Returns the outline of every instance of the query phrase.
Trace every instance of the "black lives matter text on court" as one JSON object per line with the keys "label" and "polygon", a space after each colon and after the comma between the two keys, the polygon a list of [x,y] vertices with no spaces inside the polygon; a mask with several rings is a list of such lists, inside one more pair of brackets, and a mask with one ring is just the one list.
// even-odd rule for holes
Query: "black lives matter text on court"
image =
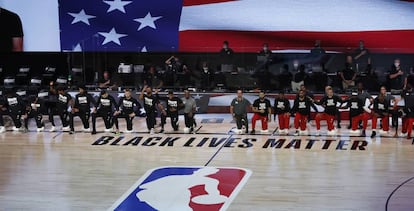
{"label": "black lives matter text on court", "polygon": [[216,148],[214,147],[237,148],[250,148],[255,146],[259,146],[264,149],[279,149],[316,150],[358,150],[362,151],[366,150],[368,146],[368,142],[364,140],[347,140],[325,139],[310,139],[308,138],[304,139],[294,138],[290,139],[286,138],[280,138],[258,139],[249,137],[245,138],[233,137],[180,137],[142,136],[127,137],[125,136],[103,136],[93,141],[92,146],[131,146],[154,147],[181,147],[186,148],[203,147]]}

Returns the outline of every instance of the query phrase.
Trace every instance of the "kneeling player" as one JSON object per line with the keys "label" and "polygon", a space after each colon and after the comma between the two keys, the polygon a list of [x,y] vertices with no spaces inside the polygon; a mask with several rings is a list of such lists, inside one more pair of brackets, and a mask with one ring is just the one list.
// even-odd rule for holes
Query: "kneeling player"
{"label": "kneeling player", "polygon": [[267,133],[268,127],[268,122],[271,121],[271,104],[269,100],[265,98],[265,94],[262,90],[259,94],[259,98],[254,101],[252,111],[253,109],[254,114],[252,118],[252,129],[251,134],[255,134],[255,128],[256,122],[257,120],[261,120],[262,131]]}
{"label": "kneeling player", "polygon": [[279,128],[279,134],[288,134],[290,118],[290,105],[289,101],[285,96],[283,91],[281,91],[278,96],[278,97],[275,98],[274,106],[275,116],[275,121],[276,119],[276,115],[278,116]]}
{"label": "kneeling player", "polygon": [[[295,99],[294,104],[292,108],[291,113],[295,115],[294,122],[294,126],[296,130],[295,135],[306,135],[308,134],[306,125],[307,123],[307,119],[310,114],[310,109],[313,104],[313,100],[309,97],[305,96],[305,94],[304,90],[300,90],[297,98]],[[300,132],[299,130],[300,127]]]}
{"label": "kneeling player", "polygon": [[97,101],[95,107],[96,108],[92,113],[92,134],[96,134],[96,118],[98,117],[102,117],[104,121],[105,127],[105,132],[110,132],[111,130],[112,125],[113,109],[118,110],[118,107],[116,101],[115,103],[115,99],[104,90],[102,90],[100,96]]}
{"label": "kneeling player", "polygon": [[119,130],[118,118],[125,118],[127,126],[127,130],[124,132],[128,133],[132,133],[133,131],[133,120],[136,114],[135,115],[134,108],[136,107],[140,108],[140,104],[139,103],[136,99],[132,97],[131,91],[129,89],[125,89],[124,93],[124,97],[120,98],[118,105],[119,105],[119,110],[114,113],[114,123],[118,134]]}
{"label": "kneeling player", "polygon": [[43,106],[43,102],[36,96],[30,96],[29,99],[28,104],[26,108],[27,113],[24,117],[24,120],[25,128],[28,129],[28,125],[29,119],[34,118],[36,122],[37,128],[37,132],[42,132],[44,129],[44,125],[42,122],[43,114],[42,116],[41,110]]}
{"label": "kneeling player", "polygon": [[88,132],[90,132],[89,123],[91,104],[93,107],[94,103],[95,105],[93,97],[89,94],[87,92],[85,86],[81,85],[80,87],[79,85],[79,92],[75,97],[75,102],[70,114],[69,113],[70,123],[70,134],[74,134],[74,117],[78,115],[81,120],[83,125],[83,131]]}

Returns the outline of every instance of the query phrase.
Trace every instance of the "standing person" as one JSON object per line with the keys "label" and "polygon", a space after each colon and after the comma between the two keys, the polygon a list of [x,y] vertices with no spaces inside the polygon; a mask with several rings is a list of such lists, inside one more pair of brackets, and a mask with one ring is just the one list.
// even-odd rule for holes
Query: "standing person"
{"label": "standing person", "polygon": [[372,66],[371,68],[371,64],[370,51],[365,47],[364,42],[365,41],[361,40],[359,42],[359,47],[354,51],[354,55],[355,55],[353,58],[356,64],[356,71],[359,72],[371,72]]}
{"label": "standing person", "polygon": [[339,71],[339,75],[342,81],[343,90],[345,90],[347,89],[355,86],[355,80],[357,75],[354,68],[353,60],[352,56],[347,56],[346,59],[345,67],[340,73]]}
{"label": "standing person", "polygon": [[[166,122],[167,117],[170,117],[171,125],[172,126],[174,131],[178,131],[179,127],[178,121],[179,119],[179,110],[183,108],[184,106],[183,101],[179,98],[174,95],[173,91],[168,91],[168,96],[166,100],[167,108],[167,112],[163,111],[161,114],[161,129],[160,133],[164,132],[164,126]],[[159,100],[158,94],[157,92],[156,95]]]}
{"label": "standing person", "polygon": [[283,134],[287,135],[289,131],[290,113],[290,104],[289,100],[285,97],[284,91],[280,91],[278,96],[275,99],[274,105],[274,109],[275,121],[276,119],[276,115],[278,116],[279,128],[279,134]]}
{"label": "standing person", "polygon": [[[350,133],[353,134],[358,134],[359,132],[358,130],[359,122],[363,120],[364,118],[364,102],[359,96],[357,92],[352,92],[350,97],[346,100],[343,102],[347,105],[343,107],[344,109],[349,108],[350,124],[351,127],[348,129],[351,129]],[[365,136],[365,130],[363,130],[362,135]]]}
{"label": "standing person", "polygon": [[124,92],[124,96],[120,98],[117,111],[115,111],[113,119],[116,128],[116,132],[119,133],[119,126],[118,119],[121,118],[125,118],[127,126],[127,130],[124,132],[128,133],[132,133],[133,131],[133,120],[136,114],[135,115],[134,108],[136,107],[140,108],[141,106],[138,101],[134,98],[132,97],[131,90],[129,89],[125,89]]}
{"label": "standing person", "polygon": [[118,110],[118,106],[114,98],[110,95],[109,95],[107,91],[103,90],[102,90],[98,99],[95,105],[95,108],[92,113],[92,134],[96,134],[96,118],[98,117],[102,117],[104,121],[105,127],[105,132],[111,132],[113,113],[114,115],[114,109],[112,108],[115,108],[115,110]]}
{"label": "standing person", "polygon": [[156,96],[154,96],[152,92],[152,88],[148,86],[144,86],[139,97],[140,100],[143,100],[144,107],[146,114],[146,120],[147,128],[150,134],[154,134],[155,133],[154,128],[156,123],[157,107],[158,106],[160,110],[165,112],[163,107],[159,102],[159,101]]}
{"label": "standing person", "polygon": [[271,104],[269,100],[265,98],[265,94],[264,91],[260,91],[259,96],[259,98],[254,101],[252,109],[254,113],[254,114],[252,118],[252,127],[251,134],[255,134],[255,130],[256,122],[257,120],[261,120],[262,132],[267,132],[268,130],[268,124],[271,120]]}
{"label": "standing person", "polygon": [[[296,130],[295,135],[306,135],[308,134],[306,126],[308,119],[309,114],[310,116],[310,109],[313,104],[313,99],[305,95],[305,91],[304,90],[300,90],[294,102],[294,104],[291,110],[291,113],[295,115],[294,122],[294,126]],[[300,132],[299,130],[300,127]]]}
{"label": "standing person", "polygon": [[242,127],[244,124],[246,135],[248,132],[248,128],[247,109],[252,107],[251,103],[245,98],[244,99],[242,90],[237,90],[237,97],[232,100],[230,108],[230,112],[236,121],[238,132],[242,133]]}
{"label": "standing person", "polygon": [[19,16],[17,14],[5,9],[0,7],[0,26],[2,30],[0,32],[0,52],[18,52],[23,51],[23,30],[22,23]]}
{"label": "standing person", "polygon": [[196,103],[195,99],[191,97],[190,92],[189,90],[185,90],[184,93],[184,97],[182,98],[181,99],[184,105],[184,116],[185,126],[188,128],[190,128],[190,132],[193,132],[194,130],[194,126],[196,125],[194,116],[196,111]]}
{"label": "standing person", "polygon": [[34,118],[36,122],[37,128],[37,132],[42,132],[44,129],[44,125],[42,122],[43,115],[41,112],[41,110],[44,104],[43,103],[38,97],[39,96],[30,96],[26,108],[26,115],[24,115],[24,125],[26,130],[28,130],[28,125],[29,119]]}
{"label": "standing person", "polygon": [[117,84],[113,79],[109,71],[105,71],[104,70],[102,79],[98,82],[99,88],[104,89],[110,89],[112,90],[117,88]]}
{"label": "standing person", "polygon": [[25,104],[19,95],[18,95],[12,90],[7,90],[6,93],[3,103],[2,108],[0,111],[0,131],[5,131],[3,119],[3,115],[7,115],[11,117],[14,124],[13,129],[13,131],[20,131],[22,126],[21,119],[25,114]]}
{"label": "standing person", "polygon": [[68,108],[73,105],[73,101],[71,95],[65,92],[65,90],[64,86],[58,86],[56,90],[52,87],[51,86],[50,92],[51,94],[57,96],[55,97],[57,101],[55,105],[49,107],[49,121],[51,122],[52,126],[49,131],[49,132],[53,132],[57,129],[54,127],[56,127],[53,115],[57,115],[60,117],[62,125],[62,131],[68,131],[70,130],[68,118],[69,114],[68,112]]}
{"label": "standing person", "polygon": [[342,103],[342,99],[338,96],[333,94],[333,90],[331,87],[327,89],[327,94],[318,102],[316,103],[322,105],[324,108],[324,112],[316,115],[315,119],[317,131],[316,135],[320,135],[320,133],[321,123],[320,125],[321,120],[326,120],[328,126],[328,130],[327,135],[335,135],[334,121],[335,117],[339,111],[338,110],[337,105],[338,103]]}
{"label": "standing person", "polygon": [[392,67],[391,65],[391,69],[388,75],[388,80],[389,86],[387,86],[391,89],[391,93],[394,90],[400,90],[403,88],[404,84],[404,72],[401,67],[401,62],[399,58],[394,59],[394,63]]}
{"label": "standing person", "polygon": [[75,101],[71,111],[69,115],[70,129],[70,134],[74,134],[74,117],[78,115],[81,120],[83,125],[83,131],[86,132],[90,132],[89,122],[91,107],[95,105],[95,101],[92,96],[88,93],[87,94],[86,88],[84,85],[80,85],[79,88],[79,92],[75,97]]}

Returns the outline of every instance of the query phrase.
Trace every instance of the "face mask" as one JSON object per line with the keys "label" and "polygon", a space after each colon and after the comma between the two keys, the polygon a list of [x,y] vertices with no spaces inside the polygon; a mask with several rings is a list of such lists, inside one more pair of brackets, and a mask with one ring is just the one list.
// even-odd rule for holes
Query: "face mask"
{"label": "face mask", "polygon": [[263,50],[266,51],[269,49],[266,47],[264,47]]}
{"label": "face mask", "polygon": [[226,49],[229,47],[227,45],[223,45],[223,48]]}
{"label": "face mask", "polygon": [[400,66],[400,63],[394,63],[395,67],[396,67]]}
{"label": "face mask", "polygon": [[299,66],[299,64],[295,63],[294,62],[293,66],[296,70]]}

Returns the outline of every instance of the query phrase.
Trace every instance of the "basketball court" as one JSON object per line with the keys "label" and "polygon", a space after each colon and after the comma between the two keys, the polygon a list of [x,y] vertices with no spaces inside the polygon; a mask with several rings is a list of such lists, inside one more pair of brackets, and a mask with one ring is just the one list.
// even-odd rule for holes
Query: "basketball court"
{"label": "basketball court", "polygon": [[[414,146],[409,139],[392,137],[394,129],[390,132],[389,137],[351,137],[345,120],[337,136],[326,136],[322,130],[322,136],[312,136],[315,129],[314,120],[309,123],[311,136],[279,136],[274,130],[277,124],[272,121],[268,132],[260,133],[260,122],[256,127],[256,135],[235,134],[230,130],[235,126],[229,114],[201,114],[196,116],[198,126],[203,126],[194,134],[182,134],[184,122],[180,116],[180,131],[174,133],[168,120],[164,134],[150,134],[146,132],[145,119],[139,117],[134,120],[134,133],[117,135],[103,132],[103,121],[97,120],[98,134],[82,133],[80,119],[75,119],[77,133],[71,135],[65,132],[35,132],[34,121],[30,125],[31,131],[27,133],[8,132],[0,134],[0,210],[129,210],[121,206],[126,200],[130,203],[144,203],[138,192],[148,188],[141,186],[154,178],[154,172],[162,173],[157,180],[173,175],[171,181],[153,188],[153,202],[172,209],[164,210],[182,210],[178,204],[183,200],[190,203],[188,210],[339,210],[414,210],[414,204]],[[195,183],[190,189],[181,190],[184,178],[179,175],[192,175],[204,167],[210,167],[211,172],[204,175],[208,182]],[[210,198],[203,194],[209,194],[216,191],[216,196]],[[120,129],[125,129],[125,121],[120,121]],[[229,184],[233,184],[230,190],[224,191]],[[216,190],[209,188],[214,182]],[[295,131],[291,127],[290,135]],[[51,125],[46,122],[46,129]],[[147,205],[155,205],[147,201]]]}

